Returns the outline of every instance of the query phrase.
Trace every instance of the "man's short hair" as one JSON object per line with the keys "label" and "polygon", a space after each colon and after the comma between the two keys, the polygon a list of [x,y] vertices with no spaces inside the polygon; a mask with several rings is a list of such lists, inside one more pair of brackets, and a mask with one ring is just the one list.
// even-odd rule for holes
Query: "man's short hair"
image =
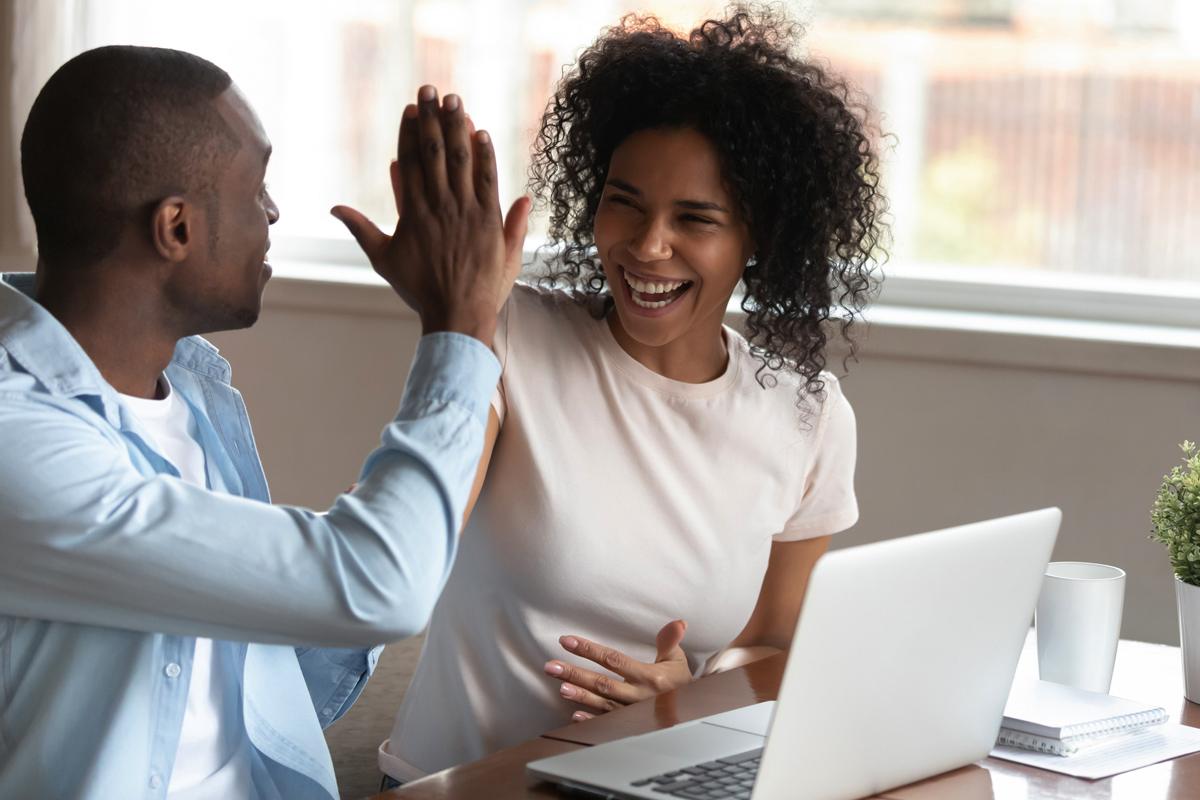
{"label": "man's short hair", "polygon": [[25,125],[21,141],[21,165],[25,194],[35,223],[41,263],[72,268],[94,263],[114,251],[127,224],[145,220],[159,201],[174,194],[192,196],[208,209],[215,209],[215,183],[241,143],[211,102],[233,83],[226,72],[203,58],[181,51],[152,47],[110,46],[86,51],[62,65],[39,92]]}

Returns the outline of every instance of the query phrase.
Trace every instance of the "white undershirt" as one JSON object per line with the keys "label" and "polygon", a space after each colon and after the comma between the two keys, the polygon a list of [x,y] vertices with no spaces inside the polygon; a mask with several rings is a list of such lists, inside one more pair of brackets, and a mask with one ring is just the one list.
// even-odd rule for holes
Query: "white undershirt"
{"label": "white undershirt", "polygon": [[[246,797],[251,794],[251,774],[247,748],[242,746],[243,732],[238,729],[235,705],[222,696],[221,685],[215,678],[219,668],[216,662],[220,656],[210,639],[197,637],[184,719],[168,790],[169,800],[202,800],[208,798]],[[165,399],[151,400],[121,394],[122,402],[142,424],[150,438],[149,444],[179,470],[181,479],[196,486],[207,487],[204,452],[197,442],[195,423],[189,408],[163,376],[159,385],[166,393]]]}

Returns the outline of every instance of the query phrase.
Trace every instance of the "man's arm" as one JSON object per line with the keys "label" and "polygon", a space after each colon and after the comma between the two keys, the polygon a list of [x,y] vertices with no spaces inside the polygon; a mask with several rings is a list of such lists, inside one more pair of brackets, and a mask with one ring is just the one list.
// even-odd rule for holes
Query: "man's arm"
{"label": "man's arm", "polygon": [[482,447],[489,402],[500,370],[489,346],[498,311],[516,278],[529,202],[523,197],[502,220],[497,196],[494,152],[485,133],[469,134],[460,102],[439,105],[432,87],[423,87],[418,105],[405,109],[392,178],[400,218],[394,236],[383,234],[358,213],[340,206],[338,211],[370,256],[373,266],[421,316],[424,332],[397,417],[384,428],[381,445],[367,460],[356,491],[340,497],[325,514],[211,492],[167,476],[143,476],[131,465],[122,442],[72,405],[11,385],[0,389],[0,584],[0,614],[233,640],[355,647],[408,636],[424,627],[452,561],[458,528]]}
{"label": "man's arm", "polygon": [[452,561],[459,524],[482,446],[487,407],[499,369],[488,348],[466,337],[440,334],[422,340],[399,414],[383,431],[382,446],[369,456],[358,489],[340,497],[325,514],[212,492],[164,475],[144,477],[130,463],[123,444],[63,406],[24,395],[0,395],[0,438],[7,450],[0,467],[0,614],[244,641],[360,646],[409,636],[423,628]]}

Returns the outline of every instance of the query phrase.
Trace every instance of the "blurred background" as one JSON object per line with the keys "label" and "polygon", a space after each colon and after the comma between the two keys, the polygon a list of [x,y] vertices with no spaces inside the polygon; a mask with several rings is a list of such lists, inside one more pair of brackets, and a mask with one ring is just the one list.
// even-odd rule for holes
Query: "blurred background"
{"label": "blurred background", "polygon": [[[1171,569],[1162,546],[1147,540],[1150,504],[1164,473],[1178,460],[1181,439],[1200,440],[1200,263],[1193,240],[1200,229],[1200,0],[818,0],[786,4],[808,28],[803,50],[843,74],[862,92],[887,137],[880,142],[893,216],[893,253],[881,301],[870,309],[860,358],[842,383],[858,417],[860,523],[834,540],[841,547],[1054,504],[1065,512],[1055,558],[1117,564],[1128,571],[1124,637],[1175,644],[1178,634]],[[0,201],[0,269],[34,269],[34,234],[22,194],[16,144],[35,93],[62,61],[89,47],[121,42],[176,47],[204,55],[229,70],[258,111],[275,145],[268,180],[282,211],[271,253],[276,270],[254,328],[214,335],[246,400],[275,501],[322,509],[352,481],[396,407],[422,327],[370,270],[328,208],[337,202],[355,204],[385,226],[394,219],[387,176],[401,110],[425,81],[462,94],[473,118],[492,132],[501,163],[503,200],[524,190],[529,145],[548,95],[578,51],[629,10],[652,12],[681,31],[722,10],[719,3],[606,0],[218,0],[187,4],[145,0],[0,0]],[[421,646],[417,638],[389,647],[361,702],[327,733],[345,796],[363,796],[379,785],[374,749],[387,734]],[[545,229],[535,218],[530,249]],[[837,350],[829,364],[843,372]]]}
{"label": "blurred background", "polygon": [[[894,218],[892,274],[981,278],[991,281],[1074,285],[1082,273],[1101,283],[1200,281],[1200,261],[1189,254],[1190,235],[1200,229],[1200,4],[1191,0],[814,0],[781,4],[810,28],[801,46],[861,89],[888,139],[881,143]],[[60,61],[83,49],[107,43],[153,44],[191,50],[227,68],[258,110],[276,148],[268,178],[284,212],[276,236],[288,257],[358,265],[354,252],[336,246],[347,234],[326,212],[333,202],[353,203],[379,221],[394,218],[386,174],[400,112],[422,82],[462,94],[475,121],[495,136],[506,200],[524,190],[529,147],[547,99],[564,69],[603,27],[632,11],[652,13],[681,31],[722,10],[724,4],[691,0],[253,0],[214,0],[190,6],[153,0],[17,0],[18,54],[17,112]],[[534,239],[544,230],[541,217],[534,219]]]}

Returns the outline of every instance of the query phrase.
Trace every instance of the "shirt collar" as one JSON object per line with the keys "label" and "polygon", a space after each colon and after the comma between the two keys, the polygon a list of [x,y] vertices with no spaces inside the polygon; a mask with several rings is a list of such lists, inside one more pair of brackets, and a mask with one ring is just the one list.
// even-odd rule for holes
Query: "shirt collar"
{"label": "shirt collar", "polygon": [[[34,273],[10,273],[0,275],[0,344],[21,367],[44,385],[51,393],[67,397],[99,396],[106,418],[116,426],[119,420],[117,393],[104,379],[88,355],[64,326],[33,298]],[[214,346],[197,335],[178,340],[171,364],[229,384],[231,370],[228,363]]]}

